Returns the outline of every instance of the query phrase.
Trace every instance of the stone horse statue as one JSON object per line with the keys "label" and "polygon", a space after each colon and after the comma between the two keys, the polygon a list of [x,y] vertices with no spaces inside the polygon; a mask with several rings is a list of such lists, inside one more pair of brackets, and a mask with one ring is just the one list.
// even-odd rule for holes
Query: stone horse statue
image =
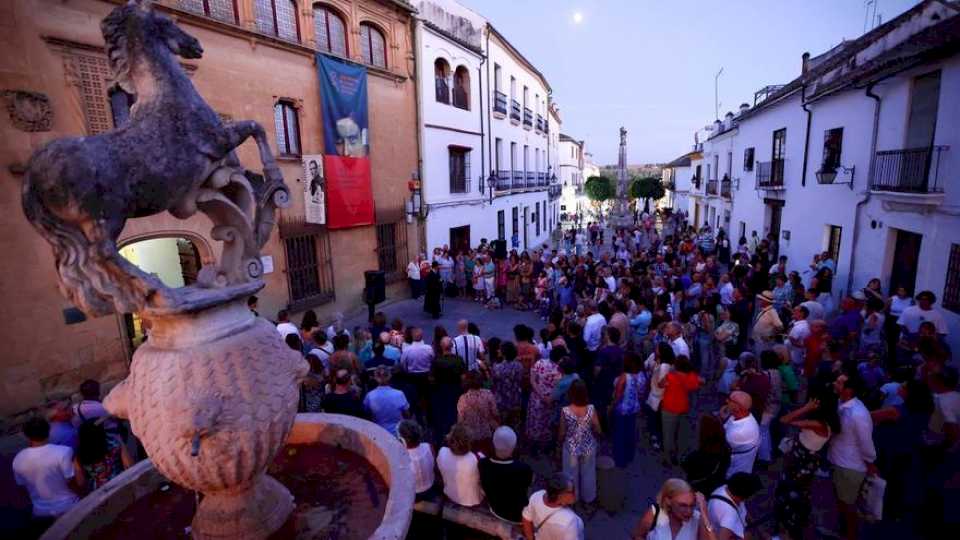
{"label": "stone horse statue", "polygon": [[[274,209],[288,205],[289,193],[269,147],[263,127],[253,120],[224,123],[199,95],[174,55],[187,59],[199,59],[203,51],[199,41],[176,26],[171,20],[153,10],[148,0],[134,0],[113,10],[100,24],[115,84],[136,97],[128,123],[101,135],[59,139],[38,150],[28,162],[22,194],[22,205],[27,218],[53,248],[61,289],[76,306],[91,316],[120,312],[138,312],[145,308],[179,309],[216,289],[251,285],[263,273],[258,253],[274,226]],[[126,260],[118,253],[117,240],[127,219],[153,215],[166,211],[183,220],[199,210],[213,221],[212,237],[225,243],[219,267],[204,267],[191,293],[170,289]],[[250,136],[256,141],[264,176],[242,169],[233,151]]]}

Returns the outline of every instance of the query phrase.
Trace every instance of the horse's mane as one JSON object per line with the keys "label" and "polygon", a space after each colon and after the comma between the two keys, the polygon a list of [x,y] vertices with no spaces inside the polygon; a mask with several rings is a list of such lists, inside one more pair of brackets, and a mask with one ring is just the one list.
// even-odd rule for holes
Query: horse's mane
{"label": "horse's mane", "polygon": [[126,92],[132,94],[136,93],[130,77],[130,57],[128,33],[128,18],[138,16],[137,12],[140,8],[136,5],[128,4],[112,10],[101,22],[101,31],[105,41],[108,61],[113,77],[113,82]]}

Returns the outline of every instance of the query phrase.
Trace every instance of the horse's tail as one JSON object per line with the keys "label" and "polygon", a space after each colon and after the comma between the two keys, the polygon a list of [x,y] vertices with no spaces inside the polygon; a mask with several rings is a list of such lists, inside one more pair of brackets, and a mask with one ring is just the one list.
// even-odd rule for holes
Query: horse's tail
{"label": "horse's tail", "polygon": [[22,194],[22,208],[27,219],[52,247],[61,291],[73,304],[91,316],[105,315],[113,312],[113,304],[108,296],[97,290],[91,283],[91,277],[87,269],[92,262],[88,248],[90,243],[80,228],[56,218],[49,210],[40,198],[37,187],[32,181],[29,168],[24,179]]}

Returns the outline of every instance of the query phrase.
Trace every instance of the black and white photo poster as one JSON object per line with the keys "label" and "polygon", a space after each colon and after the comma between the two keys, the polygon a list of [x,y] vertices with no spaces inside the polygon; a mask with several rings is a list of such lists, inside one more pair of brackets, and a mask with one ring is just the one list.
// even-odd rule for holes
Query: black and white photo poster
{"label": "black and white photo poster", "polygon": [[321,224],[326,224],[325,201],[325,193],[326,189],[322,155],[303,155],[302,160],[304,172],[304,195],[305,219],[306,223]]}

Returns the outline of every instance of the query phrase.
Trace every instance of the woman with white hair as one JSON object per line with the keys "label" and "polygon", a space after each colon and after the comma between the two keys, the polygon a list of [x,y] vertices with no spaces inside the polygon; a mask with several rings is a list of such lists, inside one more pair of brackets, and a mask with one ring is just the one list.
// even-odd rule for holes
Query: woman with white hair
{"label": "woman with white hair", "polygon": [[633,535],[634,540],[714,540],[716,536],[709,522],[705,499],[703,494],[697,492],[684,480],[677,478],[670,478],[664,482],[656,498],[656,502],[647,510],[635,528]]}

